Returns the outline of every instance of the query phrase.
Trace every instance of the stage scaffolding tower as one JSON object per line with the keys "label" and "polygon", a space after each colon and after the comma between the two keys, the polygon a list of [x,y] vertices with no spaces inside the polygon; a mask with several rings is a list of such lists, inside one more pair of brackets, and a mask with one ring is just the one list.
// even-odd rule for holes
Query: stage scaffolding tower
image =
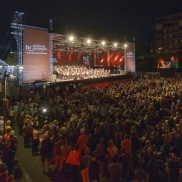
{"label": "stage scaffolding tower", "polygon": [[15,41],[16,39],[17,47],[17,53],[15,59],[15,61],[17,65],[16,75],[18,79],[18,83],[20,87],[23,83],[23,51],[22,47],[23,43],[23,31],[22,16],[25,14],[22,12],[15,11],[14,15],[13,16],[13,20],[11,24],[11,28],[15,29],[14,30],[12,33],[14,36]]}
{"label": "stage scaffolding tower", "polygon": [[49,41],[50,47],[50,55],[49,53],[50,57],[49,55],[50,61],[50,82],[54,81],[53,80],[53,44],[52,35],[50,32],[49,37],[50,43]]}

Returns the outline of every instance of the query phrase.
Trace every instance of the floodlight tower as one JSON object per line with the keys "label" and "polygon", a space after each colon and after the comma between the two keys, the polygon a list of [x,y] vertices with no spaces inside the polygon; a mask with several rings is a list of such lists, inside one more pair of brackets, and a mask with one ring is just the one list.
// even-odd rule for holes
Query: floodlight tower
{"label": "floodlight tower", "polygon": [[22,55],[23,50],[22,45],[23,47],[23,33],[22,16],[25,14],[22,12],[15,11],[14,15],[13,16],[13,20],[11,24],[11,28],[15,29],[14,30],[12,33],[14,36],[15,41],[16,39],[17,47],[17,56],[15,57],[15,61],[18,66],[17,67],[16,74],[18,75],[16,75],[18,79],[18,82],[19,86],[22,85],[23,81],[23,69],[22,71],[23,65],[23,53]]}

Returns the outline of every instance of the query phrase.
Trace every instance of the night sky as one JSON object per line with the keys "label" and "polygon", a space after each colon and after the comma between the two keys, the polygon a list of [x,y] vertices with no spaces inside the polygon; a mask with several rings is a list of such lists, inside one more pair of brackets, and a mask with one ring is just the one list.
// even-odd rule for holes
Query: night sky
{"label": "night sky", "polygon": [[[94,38],[104,39],[107,40],[112,38],[115,41],[121,42],[124,36],[129,37],[134,37],[138,40],[142,40],[146,42],[154,42],[154,32],[155,18],[163,16],[182,12],[182,0],[111,0],[1,0],[0,9],[0,45],[7,41],[8,43],[8,39],[5,41],[6,34],[11,31],[10,25],[15,10],[24,12],[23,20],[26,25],[36,26],[46,28],[49,26],[49,19],[53,19],[53,25],[54,31],[66,34],[72,34],[76,36],[84,36],[87,35]],[[92,34],[97,34],[98,31],[101,37]],[[83,31],[85,35],[80,35]]]}

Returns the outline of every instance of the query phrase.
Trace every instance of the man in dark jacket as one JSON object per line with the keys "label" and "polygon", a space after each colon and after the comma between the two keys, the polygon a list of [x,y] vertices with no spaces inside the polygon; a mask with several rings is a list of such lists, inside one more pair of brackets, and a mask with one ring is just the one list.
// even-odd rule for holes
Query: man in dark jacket
{"label": "man in dark jacket", "polygon": [[17,122],[18,120],[19,131],[19,135],[22,135],[23,133],[23,124],[24,116],[24,112],[20,112],[22,113],[18,116]]}
{"label": "man in dark jacket", "polygon": [[11,172],[14,166],[14,153],[10,147],[10,142],[7,142],[6,145],[5,149],[3,151],[2,161],[7,165],[7,168],[10,175],[11,173]]}
{"label": "man in dark jacket", "polygon": [[51,161],[51,151],[52,147],[51,142],[49,138],[48,134],[45,134],[42,142],[41,149],[41,154],[42,168],[42,172],[45,172],[45,167],[44,169],[45,165],[45,160],[47,159],[48,172],[51,172],[50,159]]}

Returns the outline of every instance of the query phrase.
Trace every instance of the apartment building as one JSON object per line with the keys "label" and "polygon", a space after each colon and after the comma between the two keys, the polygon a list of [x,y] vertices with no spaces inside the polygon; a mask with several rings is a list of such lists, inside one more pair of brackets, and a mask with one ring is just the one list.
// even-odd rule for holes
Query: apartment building
{"label": "apartment building", "polygon": [[157,54],[164,55],[164,57],[167,57],[167,55],[173,55],[181,57],[180,55],[182,54],[182,13],[178,13],[180,14],[176,14],[162,17],[156,18],[155,23],[155,44],[156,52]]}

